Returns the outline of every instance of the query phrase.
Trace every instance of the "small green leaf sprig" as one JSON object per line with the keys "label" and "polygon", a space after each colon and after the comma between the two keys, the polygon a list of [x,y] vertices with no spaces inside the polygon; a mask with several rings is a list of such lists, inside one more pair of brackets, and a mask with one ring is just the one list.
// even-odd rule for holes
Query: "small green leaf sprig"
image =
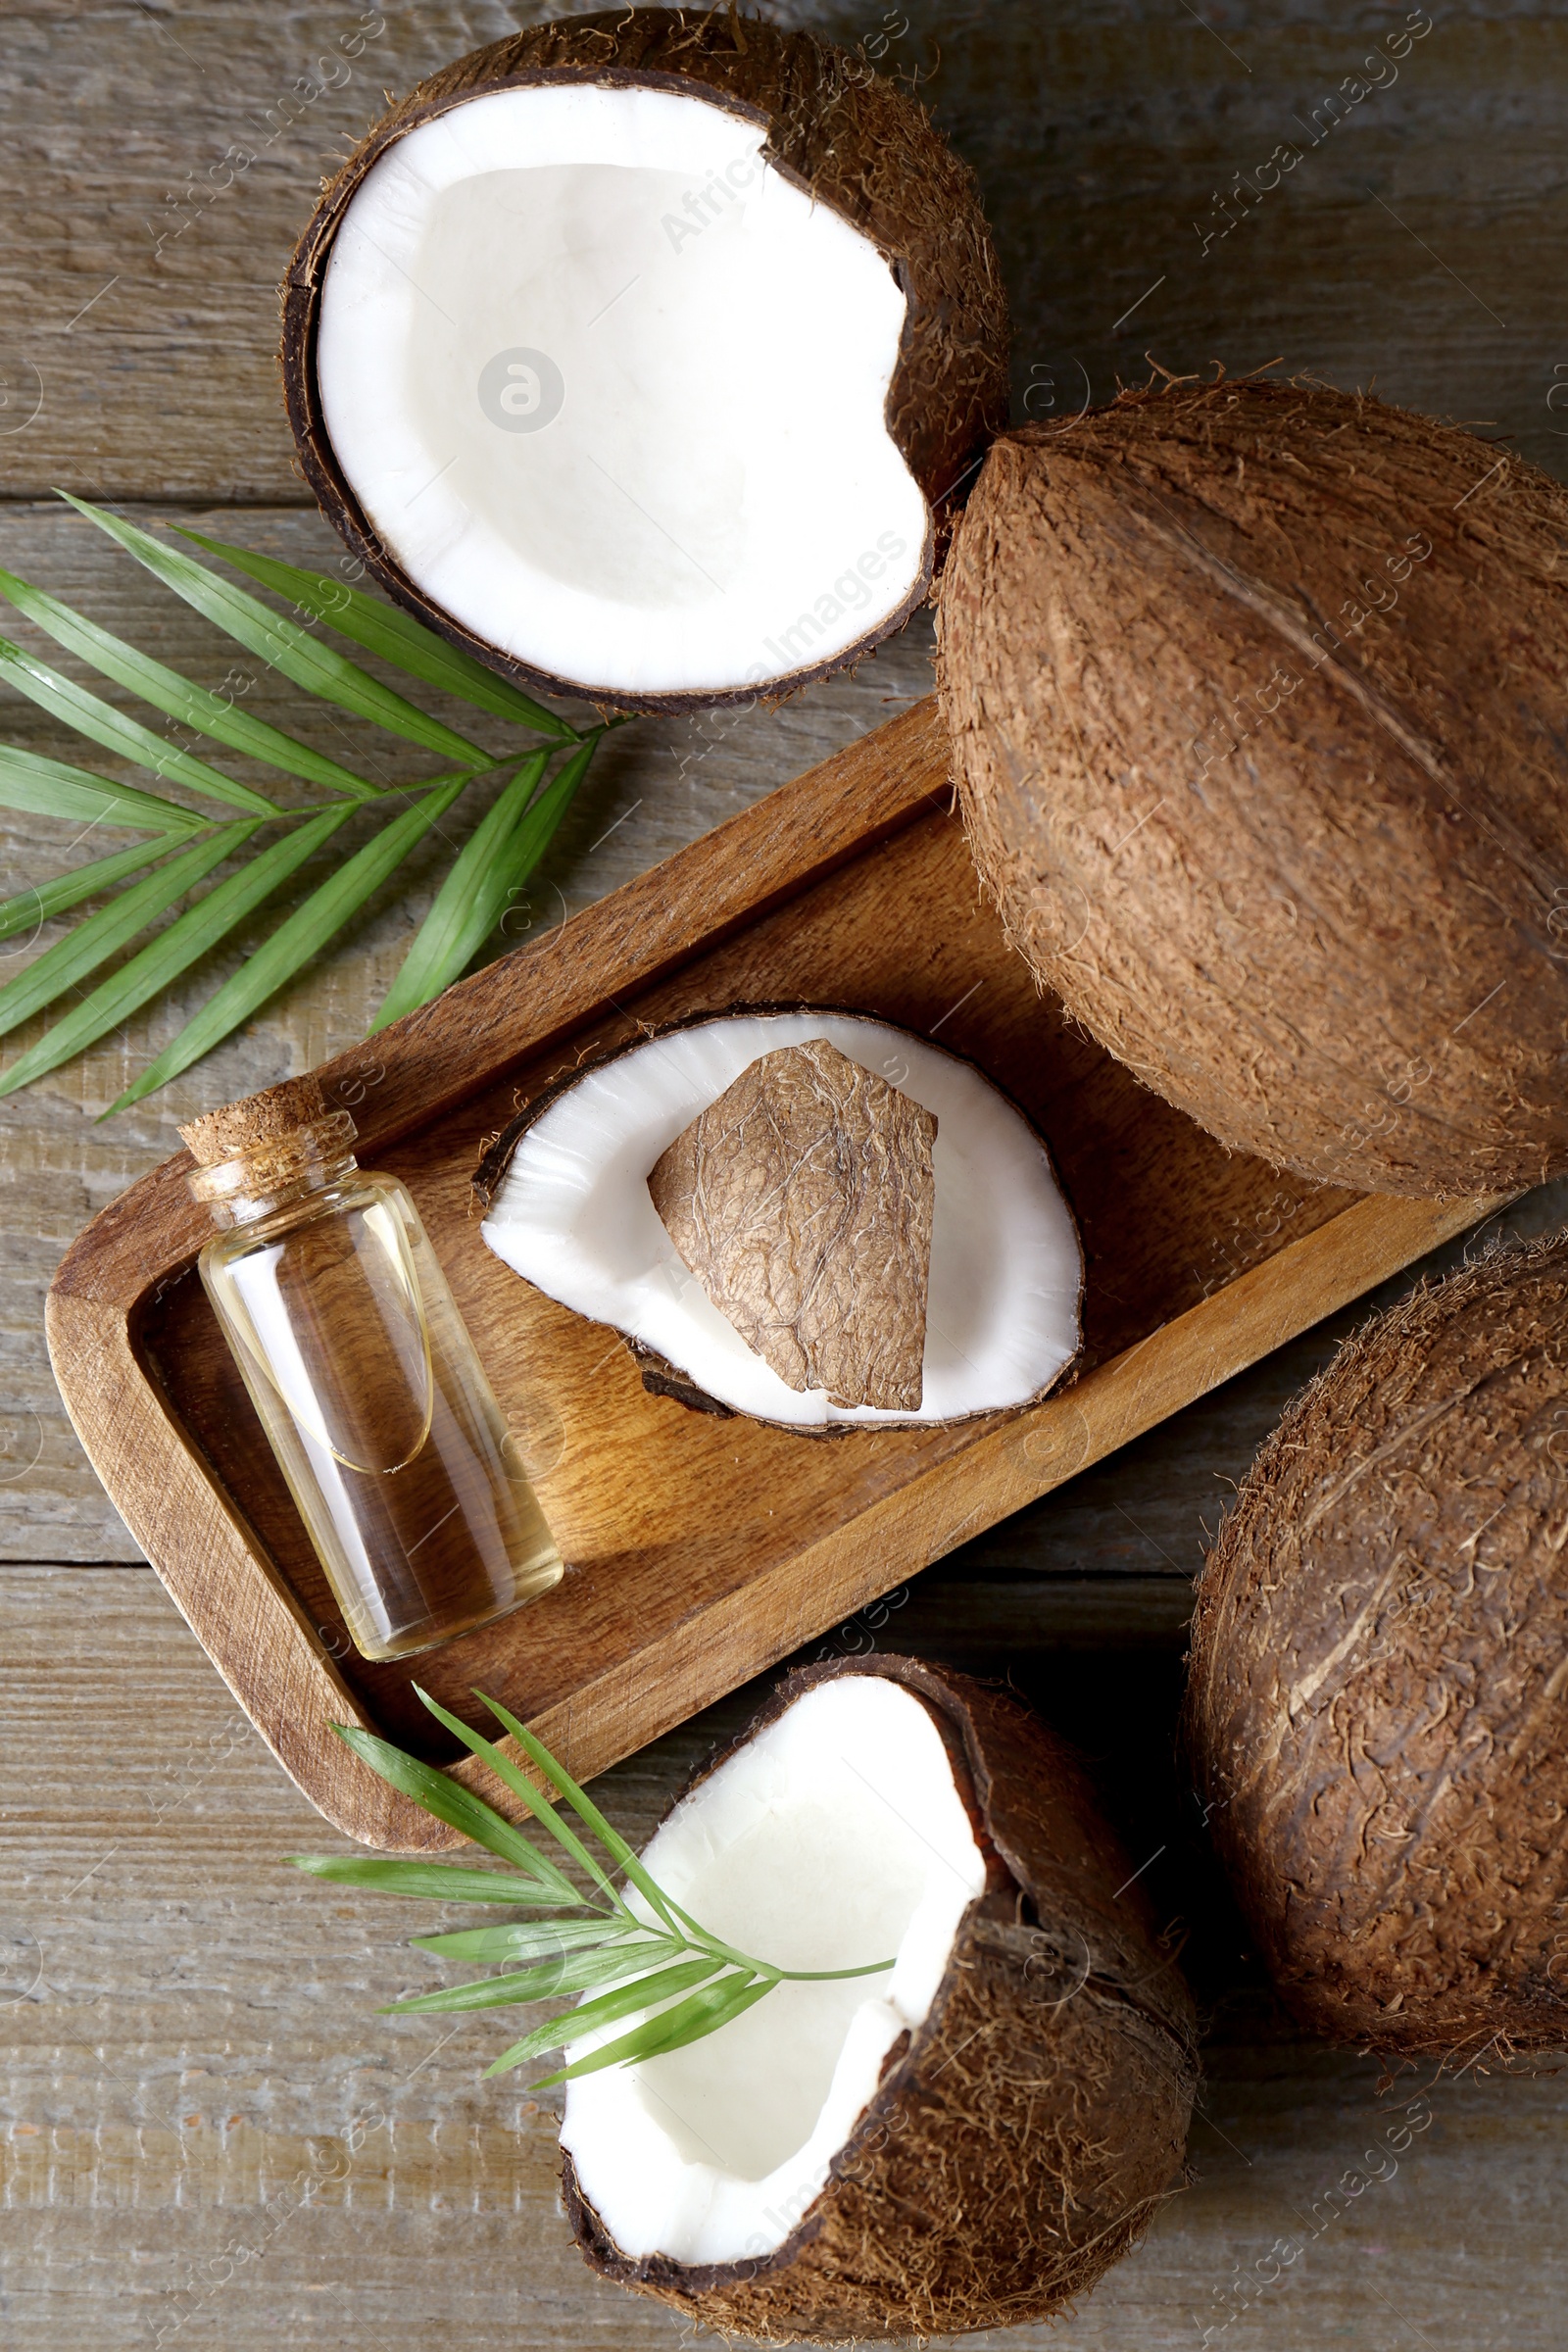
{"label": "small green leaf sprig", "polygon": [[[29,931],[90,900],[105,901],[0,988],[0,1037],[70,994],[78,1001],[0,1075],[0,1096],[30,1083],[100,1041],[229,937],[359,810],[384,808],[390,819],[291,911],[109,1108],[116,1112],[171,1081],[233,1032],[342,930],[477,778],[514,771],[459,855],[375,1017],[370,1034],[430,1000],[464,972],[494,932],[515,891],[538,864],[586,773],[606,725],[581,731],[405,613],[338,580],[185,530],[179,534],[406,675],[533,736],[535,744],[495,754],[435,718],[302,626],[186,554],[109,511],[64,493],[71,505],[234,642],[316,699],[355,713],[446,762],[441,774],[387,791],[137,650],[49,594],[0,567],[0,595],[81,662],[190,731],[328,795],[304,807],[283,807],[0,637],[0,677],[86,740],[209,803],[201,809],[17,747],[0,745],[0,807],[150,836],[0,903],[0,940]],[[85,995],[81,985],[177,906],[181,910]],[[193,896],[226,862],[234,869]]]}
{"label": "small green leaf sprig", "polygon": [[[512,1758],[415,1686],[429,1713],[487,1765],[590,1881],[597,1894],[587,1898],[518,1828],[448,1776],[366,1730],[334,1726],[351,1750],[403,1795],[511,1866],[507,1872],[367,1855],[290,1855],[293,1865],[323,1880],[402,1896],[506,1904],[553,1918],[414,1937],[415,1946],[446,1960],[525,1963],[503,1973],[389,2004],[383,2014],[462,2012],[592,1992],[514,2042],[486,2071],[494,2077],[637,2013],[654,2009],[633,2028],[530,2085],[546,2089],[587,2074],[675,2050],[718,2030],[786,1981],[834,1981],[887,1972],[893,1959],[823,1972],[783,1969],[738,1950],[708,1931],[659,1886],[630,1847],[542,1742],[499,1701],[474,1692],[588,1833],[581,1837]],[[633,1911],[616,1884],[621,1878],[636,1891],[651,1917]]]}

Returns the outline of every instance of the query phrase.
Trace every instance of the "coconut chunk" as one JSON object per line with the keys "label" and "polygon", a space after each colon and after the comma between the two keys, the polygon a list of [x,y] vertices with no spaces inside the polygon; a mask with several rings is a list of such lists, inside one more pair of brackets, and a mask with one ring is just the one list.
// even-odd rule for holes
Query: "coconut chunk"
{"label": "coconut chunk", "polygon": [[934,1189],[932,1155],[937,1120],[912,1099],[850,1059],[825,1037],[761,1055],[683,1132],[658,1161],[647,1181],[655,1205],[681,1257],[720,1311],[793,1391],[825,1391],[835,1404],[916,1410],[920,1406]]}

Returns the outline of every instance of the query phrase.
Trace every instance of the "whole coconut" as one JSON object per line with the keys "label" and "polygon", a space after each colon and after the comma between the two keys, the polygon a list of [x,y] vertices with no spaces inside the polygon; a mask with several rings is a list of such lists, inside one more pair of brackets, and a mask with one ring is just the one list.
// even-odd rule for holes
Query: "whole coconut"
{"label": "whole coconut", "polygon": [[1212,1833],[1260,1949],[1290,2006],[1314,2033],[1389,2052],[1531,2051],[1568,2037],[1568,1235],[1486,1259],[1410,1298],[1358,1334],[1292,1408],[1258,1456],[1202,1573],[1194,1627],[1186,1732]]}
{"label": "whole coconut", "polygon": [[1068,429],[1028,426],[993,447],[958,533],[940,589],[941,683],[971,849],[1013,941],[1072,1014],[1152,1086],[1228,1144],[1329,1183],[1431,1198],[1526,1186],[1568,1164],[1568,492],[1533,467],[1461,430],[1319,386],[1251,381],[1131,392]]}

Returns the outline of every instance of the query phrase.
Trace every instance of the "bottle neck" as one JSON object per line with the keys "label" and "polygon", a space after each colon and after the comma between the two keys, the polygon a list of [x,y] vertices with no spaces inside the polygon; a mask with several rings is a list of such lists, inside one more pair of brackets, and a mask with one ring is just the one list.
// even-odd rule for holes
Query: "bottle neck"
{"label": "bottle neck", "polygon": [[215,1225],[221,1230],[256,1222],[339,1183],[356,1170],[358,1164],[352,1148],[357,1133],[350,1114],[339,1110],[244,1151],[228,1160],[196,1168],[186,1180],[192,1198],[208,1206]]}

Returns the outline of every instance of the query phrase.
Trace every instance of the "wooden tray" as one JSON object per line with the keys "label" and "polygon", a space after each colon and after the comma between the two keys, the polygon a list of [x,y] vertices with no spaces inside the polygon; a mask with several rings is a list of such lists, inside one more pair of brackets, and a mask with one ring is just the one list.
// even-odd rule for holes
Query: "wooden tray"
{"label": "wooden tray", "polygon": [[[597,1772],[1254,1360],[1486,1212],[1488,1200],[1433,1205],[1329,1191],[1229,1153],[1083,1037],[1035,984],[981,895],[951,802],[945,744],[929,701],[321,1071],[327,1090],[360,1123],[362,1164],[394,1170],[411,1186],[571,1567],[555,1593],[495,1626],[417,1659],[411,1670],[448,1705],[473,1712],[473,1685],[503,1696],[582,1777]],[[559,1070],[647,1019],[781,998],[865,1007],[969,1054],[1016,1097],[1048,1136],[1082,1226],[1087,1259],[1086,1358],[1075,1386],[1023,1415],[943,1430],[858,1432],[827,1442],[696,1412],[648,1393],[619,1341],[536,1294],[486,1250],[470,1208],[469,1179],[482,1140]],[[66,1405],[106,1488],[241,1705],[313,1803],[350,1835],[396,1851],[455,1841],[355,1761],[327,1726],[363,1723],[451,1764],[410,1690],[411,1666],[371,1666],[354,1652],[192,1268],[207,1219],[187,1199],[181,1153],[98,1215],[66,1256],[49,1297],[50,1350]],[[499,1801],[492,1779],[465,1756],[457,1774]]]}

